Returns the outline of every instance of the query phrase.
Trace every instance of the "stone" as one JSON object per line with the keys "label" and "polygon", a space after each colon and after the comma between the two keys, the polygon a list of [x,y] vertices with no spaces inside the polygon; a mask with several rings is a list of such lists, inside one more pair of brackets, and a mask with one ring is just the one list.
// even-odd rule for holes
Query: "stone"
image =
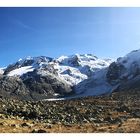
{"label": "stone", "polygon": [[19,124],[11,124],[11,127],[19,128],[20,127]]}
{"label": "stone", "polygon": [[5,122],[2,122],[1,121],[0,126],[6,126],[9,125]]}
{"label": "stone", "polygon": [[49,133],[45,130],[41,129],[34,129],[30,132],[33,133]]}
{"label": "stone", "polygon": [[1,121],[0,126],[3,126],[4,124],[4,122],[2,122]]}
{"label": "stone", "polygon": [[24,123],[20,125],[23,127],[32,127],[34,125],[29,123],[28,123]]}
{"label": "stone", "polygon": [[51,130],[52,126],[51,124],[47,124],[46,126],[49,130],[50,128]]}

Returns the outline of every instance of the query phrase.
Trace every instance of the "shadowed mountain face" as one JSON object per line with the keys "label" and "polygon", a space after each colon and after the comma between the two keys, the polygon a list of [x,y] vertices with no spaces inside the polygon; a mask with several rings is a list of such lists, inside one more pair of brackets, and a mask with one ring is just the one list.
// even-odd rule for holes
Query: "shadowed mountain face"
{"label": "shadowed mountain face", "polygon": [[69,85],[62,81],[60,81],[58,77],[48,72],[46,72],[46,75],[40,75],[38,71],[34,70],[33,72],[29,72],[22,77],[12,76],[3,76],[3,74],[0,78],[0,94],[5,97],[16,98],[16,99],[27,100],[40,100],[50,98],[55,98],[61,96],[68,95],[72,94],[72,89]]}
{"label": "shadowed mountain face", "polygon": [[33,58],[29,57],[25,59],[21,59],[17,62],[13,64],[8,66],[7,68],[3,70],[5,72],[1,73],[0,86],[2,96],[28,100],[40,100],[48,98],[52,98],[72,94],[72,87],[62,80],[60,80],[58,76],[55,72],[55,69],[50,65],[49,64],[53,59],[48,57],[42,56],[40,57],[35,57]]}
{"label": "shadowed mountain face", "polygon": [[57,59],[52,58],[43,56],[37,57],[29,57],[25,59],[21,59],[17,62],[11,65],[4,69],[0,69],[0,75],[1,73],[0,82],[0,87],[1,95],[7,97],[11,97],[20,99],[31,100],[56,99],[62,97],[65,99],[68,98],[74,98],[86,96],[91,96],[98,95],[107,94],[111,93],[115,91],[120,91],[138,88],[140,87],[140,50],[136,50],[138,51],[133,51],[121,58],[119,58],[114,62],[109,59],[100,59],[93,55],[89,54],[82,55],[62,56]]}
{"label": "shadowed mountain face", "polygon": [[54,74],[51,73],[47,71],[46,70],[44,75],[43,73],[42,75],[42,71],[44,73],[44,70],[35,70],[32,72],[28,72],[27,74],[23,75],[22,80],[26,87],[30,92],[31,97],[35,100],[39,100],[49,98],[53,98],[67,96],[72,94],[72,87],[63,81],[59,79],[59,77]]}

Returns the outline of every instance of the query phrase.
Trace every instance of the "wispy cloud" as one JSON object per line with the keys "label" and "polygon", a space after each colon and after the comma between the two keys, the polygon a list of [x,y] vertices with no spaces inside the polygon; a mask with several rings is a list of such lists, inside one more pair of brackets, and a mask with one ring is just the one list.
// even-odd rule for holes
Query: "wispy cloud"
{"label": "wispy cloud", "polygon": [[12,21],[15,25],[25,29],[32,30],[34,30],[32,27],[22,21],[18,19],[12,19]]}
{"label": "wispy cloud", "polygon": [[26,29],[30,29],[32,28],[28,25],[19,20],[15,19],[15,23],[19,26]]}
{"label": "wispy cloud", "polygon": [[[8,43],[12,41],[14,41],[21,38],[22,37],[27,36],[27,32],[31,32],[38,33],[38,30],[37,30],[30,26],[21,21],[21,20],[13,18],[10,18],[8,21],[9,23],[19,28],[26,30],[27,31],[17,36],[12,36],[9,38],[1,39],[0,37],[0,44],[4,43]],[[17,30],[15,28],[12,30]]]}

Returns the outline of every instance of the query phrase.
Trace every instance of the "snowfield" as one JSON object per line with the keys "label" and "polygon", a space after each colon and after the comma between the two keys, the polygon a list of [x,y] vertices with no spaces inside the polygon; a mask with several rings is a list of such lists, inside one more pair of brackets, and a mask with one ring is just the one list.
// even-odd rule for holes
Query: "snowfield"
{"label": "snowfield", "polygon": [[15,75],[21,76],[26,73],[29,72],[31,72],[35,69],[31,66],[27,66],[23,67],[13,70],[7,74],[9,75],[7,76],[17,76]]}
{"label": "snowfield", "polygon": [[4,69],[2,68],[0,68],[0,74],[3,74],[4,73]]}

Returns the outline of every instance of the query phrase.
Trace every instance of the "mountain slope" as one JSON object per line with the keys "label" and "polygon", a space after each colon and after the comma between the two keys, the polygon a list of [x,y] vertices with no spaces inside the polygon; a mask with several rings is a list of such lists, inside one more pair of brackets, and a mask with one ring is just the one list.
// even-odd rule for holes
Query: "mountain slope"
{"label": "mountain slope", "polygon": [[107,74],[107,78],[108,82],[112,85],[115,84],[119,84],[119,86],[118,90],[128,89],[135,88],[139,88],[140,86],[140,50],[136,50],[131,52],[125,56],[121,58],[118,58],[116,62],[112,63],[109,67],[108,73]]}
{"label": "mountain slope", "polygon": [[104,68],[106,69],[103,69],[99,71],[96,72],[95,75],[88,79],[83,81],[82,82],[75,86],[75,90],[77,94],[84,96],[100,95],[107,93],[110,93],[112,90],[113,86],[110,85],[106,80],[106,75],[108,68]]}
{"label": "mountain slope", "polygon": [[80,83],[76,86],[75,87],[76,93],[81,94],[83,94],[83,96],[94,95],[108,94],[113,92],[115,91],[119,91],[132,89],[139,88],[140,90],[140,50],[136,50],[131,52],[125,56],[121,58],[119,58],[114,62],[109,65],[109,67],[102,69],[99,71],[95,72],[95,75],[88,79]]}

